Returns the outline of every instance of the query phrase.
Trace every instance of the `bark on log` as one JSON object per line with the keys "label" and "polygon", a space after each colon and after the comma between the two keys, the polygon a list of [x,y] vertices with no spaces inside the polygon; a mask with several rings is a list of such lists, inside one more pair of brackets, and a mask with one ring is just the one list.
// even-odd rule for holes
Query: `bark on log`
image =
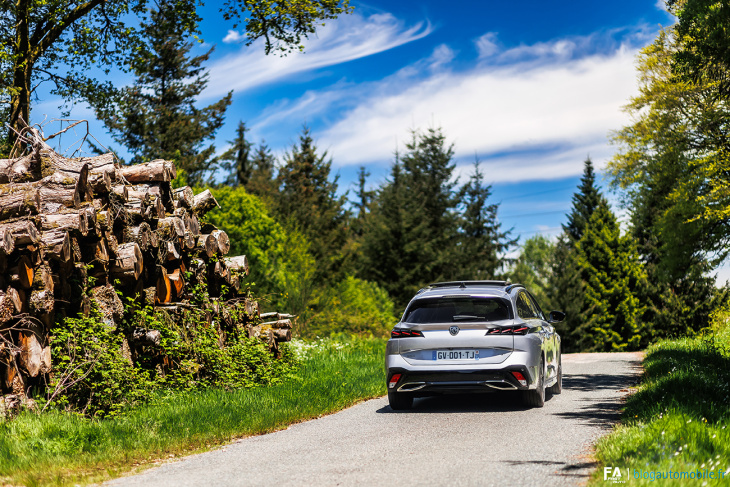
{"label": "bark on log", "polygon": [[15,240],[13,236],[11,231],[7,229],[0,229],[0,254],[7,255],[11,254],[15,248]]}
{"label": "bark on log", "polygon": [[41,239],[41,245],[44,255],[48,259],[53,259],[62,262],[67,262],[72,259],[73,256],[70,237],[68,231],[60,229],[43,232]]}
{"label": "bark on log", "polygon": [[197,240],[197,244],[196,248],[202,249],[204,251],[208,258],[212,258],[218,250],[218,246],[215,238],[212,235],[208,234],[206,235],[200,235]]}
{"label": "bark on log", "polygon": [[97,180],[99,175],[106,174],[108,179],[112,182],[116,180],[116,175],[117,167],[114,161],[114,155],[111,153],[104,154],[92,157],[66,158],[51,150],[40,150],[40,159],[43,177],[57,172],[69,174],[79,173],[85,164],[88,168],[89,176],[94,176],[93,179]]}
{"label": "bark on log", "polygon": [[174,204],[175,208],[183,208],[192,209],[194,202],[194,194],[192,190],[189,186],[185,186],[180,188],[174,189],[172,193],[172,197]]}
{"label": "bark on log", "polygon": [[161,339],[161,333],[157,330],[149,330],[141,328],[135,328],[127,338],[131,346],[152,346],[156,347],[160,345]]}
{"label": "bark on log", "polygon": [[[52,214],[40,214],[42,232],[59,230],[66,231],[74,231],[83,236],[88,235],[89,229],[89,213],[90,209],[86,208],[78,211],[63,211]],[[96,215],[91,209],[91,214]]]}
{"label": "bark on log", "polygon": [[40,234],[34,222],[26,219],[22,219],[7,223],[0,224],[0,235],[3,235],[6,239],[5,234],[11,235],[14,242],[14,246],[21,246],[38,243],[40,239]]}
{"label": "bark on log", "polygon": [[110,262],[109,249],[105,238],[85,243],[80,244],[82,258],[80,259],[88,263],[97,263],[105,265]]}
{"label": "bark on log", "polygon": [[117,278],[125,280],[137,280],[143,269],[143,255],[137,243],[127,243],[119,245],[116,253],[117,257],[114,261],[110,269],[112,278]]}
{"label": "bark on log", "polygon": [[152,232],[150,225],[144,221],[140,225],[133,227],[127,227],[124,232],[124,243],[136,242],[143,251],[148,249],[151,244],[150,239]]}
{"label": "bark on log", "polygon": [[124,311],[123,304],[114,287],[109,285],[94,287],[91,291],[91,298],[95,301],[102,316],[102,321],[107,325],[114,328],[122,320]]}
{"label": "bark on log", "polygon": [[23,303],[19,293],[16,289],[12,287],[8,287],[5,292],[7,300],[8,298],[12,303],[14,307],[14,314],[21,313],[23,308]]}
{"label": "bark on log", "polygon": [[30,311],[37,315],[47,315],[53,312],[55,307],[55,298],[53,292],[48,290],[39,290],[33,289],[31,293],[29,304]]}
{"label": "bark on log", "polygon": [[10,192],[0,187],[0,220],[5,220],[13,217],[30,215],[39,213],[41,206],[41,198],[40,189],[36,187],[30,187],[26,191],[14,192]]}
{"label": "bark on log", "polygon": [[206,190],[194,196],[193,209],[198,215],[203,215],[212,209],[220,206],[214,197],[210,190],[206,189]]}
{"label": "bark on log", "polygon": [[167,262],[181,259],[182,255],[178,249],[177,243],[170,241],[163,241],[160,250],[160,257],[163,262]]}
{"label": "bark on log", "polygon": [[172,296],[172,300],[177,300],[181,299],[184,293],[185,283],[181,270],[179,268],[168,274],[168,278],[170,283]]}
{"label": "bark on log", "polygon": [[11,297],[7,295],[4,291],[0,291],[0,324],[4,323],[11,319],[15,311],[15,307]]}
{"label": "bark on log", "polygon": [[[261,326],[268,326],[274,329],[292,329],[292,324],[291,320],[287,319],[282,319],[280,320],[272,321],[261,323]],[[264,314],[262,314],[261,317],[263,320]]]}
{"label": "bark on log", "polygon": [[122,184],[112,185],[111,194],[115,196],[119,200],[122,202],[128,201],[129,197],[129,191],[128,186]]}
{"label": "bark on log", "polygon": [[239,272],[245,275],[249,275],[249,266],[247,257],[244,255],[232,257],[222,259],[231,272]]}
{"label": "bark on log", "polygon": [[53,274],[50,265],[46,263],[40,266],[35,269],[34,274],[32,286],[34,290],[46,290],[53,294],[54,290]]}
{"label": "bark on log", "polygon": [[168,303],[172,302],[172,287],[168,276],[167,271],[164,266],[158,266],[157,269],[156,294],[156,303]]}
{"label": "bark on log", "polygon": [[0,184],[25,182],[35,179],[40,178],[40,174],[37,161],[36,154],[28,154],[19,158],[11,159],[0,159]]}
{"label": "bark on log", "polygon": [[121,176],[131,183],[143,183],[155,181],[162,182],[166,182],[170,181],[176,177],[175,164],[171,161],[166,161],[161,159],[157,159],[149,162],[127,166],[120,169]]}
{"label": "bark on log", "polygon": [[157,231],[160,238],[164,240],[170,240],[179,238],[185,236],[185,227],[182,219],[178,217],[172,216],[158,220],[157,225]]}
{"label": "bark on log", "polygon": [[274,335],[274,339],[278,342],[287,342],[291,341],[292,337],[292,330],[289,328],[285,329],[274,329],[273,331]]}

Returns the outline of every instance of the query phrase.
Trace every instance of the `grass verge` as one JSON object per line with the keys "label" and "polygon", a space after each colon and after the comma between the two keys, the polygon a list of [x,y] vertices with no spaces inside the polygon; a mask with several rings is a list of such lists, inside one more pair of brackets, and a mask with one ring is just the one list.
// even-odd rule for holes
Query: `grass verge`
{"label": "grass verge", "polygon": [[[662,341],[648,348],[644,363],[644,382],[637,392],[628,398],[621,425],[597,444],[596,450],[599,468],[592,480],[591,485],[605,485],[604,468],[620,468],[621,479],[628,485],[730,485],[730,328],[703,337]],[[611,470],[607,474],[610,480],[615,470]]]}
{"label": "grass verge", "polygon": [[41,415],[25,413],[11,420],[0,423],[0,483],[29,485],[67,485],[96,482],[116,476],[137,466],[150,464],[157,460],[206,449],[242,437],[274,431],[288,425],[337,411],[362,400],[386,394],[383,366],[385,341],[377,339],[355,339],[347,341],[323,341],[294,344],[302,355],[302,366],[296,376],[283,383],[272,386],[228,391],[211,390],[160,397],[117,418],[91,420],[74,415],[52,412]]}

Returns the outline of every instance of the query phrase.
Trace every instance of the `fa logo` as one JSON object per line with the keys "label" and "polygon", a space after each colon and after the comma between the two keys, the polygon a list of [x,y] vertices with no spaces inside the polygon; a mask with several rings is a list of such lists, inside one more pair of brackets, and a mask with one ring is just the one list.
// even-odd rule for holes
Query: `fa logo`
{"label": "fa logo", "polygon": [[622,481],[622,475],[619,467],[604,467],[604,481],[611,481],[615,483],[618,483]]}

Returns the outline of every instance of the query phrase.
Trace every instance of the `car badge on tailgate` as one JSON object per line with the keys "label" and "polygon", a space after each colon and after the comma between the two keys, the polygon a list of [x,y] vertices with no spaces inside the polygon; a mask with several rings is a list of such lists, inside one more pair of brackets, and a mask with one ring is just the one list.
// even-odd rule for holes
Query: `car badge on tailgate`
{"label": "car badge on tailgate", "polygon": [[459,327],[454,325],[449,327],[449,331],[452,336],[456,336],[459,333],[460,329]]}

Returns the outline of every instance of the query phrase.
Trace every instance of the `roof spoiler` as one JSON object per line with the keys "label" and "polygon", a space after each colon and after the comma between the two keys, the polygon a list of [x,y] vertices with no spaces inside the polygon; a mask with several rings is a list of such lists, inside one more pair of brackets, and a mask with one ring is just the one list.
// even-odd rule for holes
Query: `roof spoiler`
{"label": "roof spoiler", "polygon": [[469,281],[454,281],[433,283],[428,285],[427,288],[455,287],[464,288],[471,286],[492,286],[501,287],[510,286],[513,284],[509,281],[491,280],[473,280]]}

